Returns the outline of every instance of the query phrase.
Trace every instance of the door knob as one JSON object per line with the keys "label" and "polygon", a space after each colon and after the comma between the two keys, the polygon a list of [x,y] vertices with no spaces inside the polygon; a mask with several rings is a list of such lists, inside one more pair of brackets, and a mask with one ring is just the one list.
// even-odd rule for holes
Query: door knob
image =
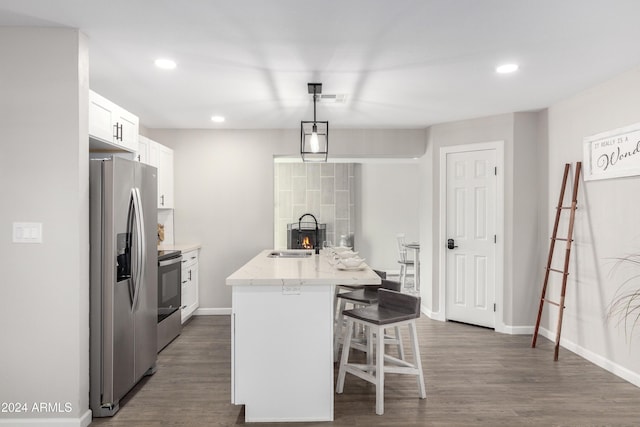
{"label": "door knob", "polygon": [[447,245],[448,249],[453,249],[458,247],[455,243],[454,239],[448,239],[447,241]]}

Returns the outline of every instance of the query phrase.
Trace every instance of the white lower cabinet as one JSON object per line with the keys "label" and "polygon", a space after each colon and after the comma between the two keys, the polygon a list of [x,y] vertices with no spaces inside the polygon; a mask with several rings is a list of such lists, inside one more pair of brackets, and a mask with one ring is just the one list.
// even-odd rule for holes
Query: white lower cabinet
{"label": "white lower cabinet", "polygon": [[182,300],[182,324],[191,317],[199,305],[198,276],[198,249],[182,253],[182,288],[181,296]]}
{"label": "white lower cabinet", "polygon": [[232,291],[232,404],[245,405],[245,422],[332,421],[334,392],[333,375],[333,327],[334,286],[327,284],[321,285],[313,284],[293,285],[288,288],[276,280],[271,284],[234,285]]}

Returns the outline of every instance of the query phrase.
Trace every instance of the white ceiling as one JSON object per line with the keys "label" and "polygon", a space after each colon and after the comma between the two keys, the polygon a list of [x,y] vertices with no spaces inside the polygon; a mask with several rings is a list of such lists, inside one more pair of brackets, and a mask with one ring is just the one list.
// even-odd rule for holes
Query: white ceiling
{"label": "white ceiling", "polygon": [[[143,125],[152,128],[299,128],[301,120],[313,119],[312,97],[307,92],[307,82],[322,82],[324,94],[348,94],[346,104],[318,104],[318,120],[329,120],[331,128],[421,128],[432,124],[509,112],[538,110],[640,64],[640,0],[247,0],[0,0],[0,25],[60,26],[78,28],[90,38],[91,88],[138,115]],[[159,57],[172,57],[179,65],[172,72],[155,68],[152,62]],[[497,75],[493,69],[503,62],[518,62],[521,70],[511,75]],[[218,125],[209,120],[215,114],[226,116],[226,122]]]}

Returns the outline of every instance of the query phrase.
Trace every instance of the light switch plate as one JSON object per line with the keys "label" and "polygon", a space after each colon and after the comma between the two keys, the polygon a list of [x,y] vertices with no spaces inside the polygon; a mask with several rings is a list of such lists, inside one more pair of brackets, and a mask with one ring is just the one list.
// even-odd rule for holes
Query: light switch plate
{"label": "light switch plate", "polygon": [[13,222],[13,243],[42,243],[42,223],[37,223]]}

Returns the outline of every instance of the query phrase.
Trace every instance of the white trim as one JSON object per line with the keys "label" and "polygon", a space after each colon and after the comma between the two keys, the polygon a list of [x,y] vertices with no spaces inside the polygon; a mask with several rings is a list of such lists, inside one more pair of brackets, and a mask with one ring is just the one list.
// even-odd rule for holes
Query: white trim
{"label": "white trim", "polygon": [[504,325],[504,329],[498,332],[501,332],[506,334],[515,335],[533,335],[535,327],[533,326],[518,326]]}
{"label": "white trim", "polygon": [[[494,142],[479,143],[440,147],[440,163],[439,182],[440,186],[439,209],[440,216],[439,220],[439,242],[446,242],[446,159],[447,154],[472,151],[491,150],[496,150],[496,166],[498,170],[496,185],[496,232],[497,236],[496,251],[495,280],[496,280],[494,293],[495,297],[496,309],[494,321],[494,328],[496,332],[506,333],[507,327],[504,322],[504,246],[505,236],[504,215],[505,205],[504,188],[505,182],[504,141],[492,141]],[[446,321],[446,250],[444,243],[439,245],[439,317]]]}
{"label": "white trim", "polygon": [[431,319],[433,320],[442,321],[446,321],[446,319],[441,315],[442,313],[441,311],[437,312],[434,312],[429,309],[424,305],[421,305],[421,312]]}
{"label": "white trim", "polygon": [[[574,353],[602,368],[640,388],[640,374],[632,371],[616,363],[577,344],[564,338],[561,338],[560,343],[561,347]],[[539,334],[547,338],[555,344],[555,333],[540,326],[539,330]]]}
{"label": "white trim", "polygon": [[5,425],[25,427],[44,427],[48,426],[73,427],[85,427],[89,426],[92,420],[92,412],[88,410],[79,418],[26,418],[0,419],[0,425]]}
{"label": "white trim", "polygon": [[202,316],[215,315],[231,315],[233,309],[229,308],[199,308],[192,314],[198,316],[204,315]]}

